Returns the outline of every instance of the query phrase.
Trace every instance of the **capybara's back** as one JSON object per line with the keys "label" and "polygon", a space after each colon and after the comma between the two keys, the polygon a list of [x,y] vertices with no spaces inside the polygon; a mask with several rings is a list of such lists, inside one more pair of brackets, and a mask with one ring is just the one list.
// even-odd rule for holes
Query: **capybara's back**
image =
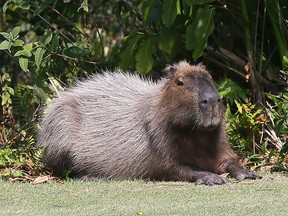
{"label": "capybara's back", "polygon": [[120,71],[113,72],[106,72],[102,75],[97,75],[84,82],[80,82],[74,87],[62,93],[59,98],[54,99],[53,104],[49,106],[46,112],[45,120],[41,123],[41,127],[38,138],[38,146],[46,148],[44,159],[46,166],[52,168],[57,174],[66,169],[71,170],[74,175],[81,177],[94,177],[117,178],[123,179],[149,176],[153,172],[158,172],[153,170],[154,163],[160,164],[158,160],[165,166],[163,159],[155,156],[147,138],[147,132],[144,123],[155,115],[149,111],[155,109],[152,104],[156,104],[159,97],[162,84],[155,84],[151,82],[144,81],[138,76],[124,73]]}
{"label": "capybara's back", "polygon": [[73,87],[61,93],[45,111],[44,119],[40,125],[37,142],[37,147],[45,147],[44,156],[44,162],[47,167],[52,168],[55,174],[60,174],[64,170],[70,170],[73,176],[80,178],[107,178],[126,179],[143,178],[190,181],[194,181],[199,184],[221,184],[227,181],[217,174],[228,172],[239,180],[246,178],[259,178],[256,174],[241,168],[237,158],[230,146],[224,130],[224,106],[208,72],[203,65],[191,66],[186,61],[164,68],[168,76],[156,83],[142,79],[137,75],[132,75],[119,70],[96,75],[85,81],[79,82]]}

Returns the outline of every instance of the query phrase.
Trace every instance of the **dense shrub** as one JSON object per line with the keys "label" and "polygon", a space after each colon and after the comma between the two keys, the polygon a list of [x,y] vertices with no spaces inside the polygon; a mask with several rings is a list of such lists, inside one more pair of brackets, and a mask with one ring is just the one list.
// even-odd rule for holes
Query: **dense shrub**
{"label": "dense shrub", "polygon": [[161,70],[165,65],[185,58],[192,63],[204,62],[218,83],[222,96],[227,98],[228,104],[227,112],[229,119],[228,133],[234,148],[244,156],[249,156],[251,160],[259,165],[269,165],[283,169],[287,169],[287,103],[287,67],[288,63],[287,50],[287,2],[279,0],[269,1],[261,0],[257,1],[233,0],[229,1],[203,0],[157,0],[141,1],[102,0],[98,1],[42,0],[31,1],[27,0],[6,0],[0,2],[1,10],[0,28],[1,88],[2,109],[1,122],[0,170],[2,175],[20,177],[37,175],[42,172],[40,160],[42,152],[34,149],[36,131],[40,107],[51,102],[51,97],[62,89],[74,83],[77,78],[81,79],[102,69],[119,67],[125,70],[136,70],[144,76],[149,75],[156,79],[163,74]]}

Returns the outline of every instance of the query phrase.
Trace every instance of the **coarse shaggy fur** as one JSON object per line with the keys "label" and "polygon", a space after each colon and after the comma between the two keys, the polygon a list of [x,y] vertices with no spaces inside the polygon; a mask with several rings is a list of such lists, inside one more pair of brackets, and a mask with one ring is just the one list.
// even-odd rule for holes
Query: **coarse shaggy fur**
{"label": "coarse shaggy fur", "polygon": [[[153,121],[159,100],[163,81],[156,84],[151,81],[143,81],[138,75],[126,74],[119,70],[112,72],[107,72],[92,77],[88,80],[83,82],[79,82],[76,86],[62,93],[60,97],[55,99],[52,105],[47,107],[45,119],[42,123],[37,142],[39,147],[45,147],[45,164],[49,167],[54,169],[57,173],[64,169],[70,169],[77,175],[105,177],[108,178],[132,178],[150,176],[153,172],[153,167],[157,167],[157,169],[165,169],[166,164],[165,160],[170,160],[169,150],[164,152],[161,145],[167,145],[165,138],[161,135],[153,137],[153,141],[146,136],[148,132],[159,129],[155,128],[147,128]],[[155,145],[152,149],[150,145]],[[158,167],[161,163],[162,167]]]}
{"label": "coarse shaggy fur", "polygon": [[127,179],[142,178],[195,181],[201,184],[221,184],[227,182],[217,174],[228,172],[238,179],[251,178],[257,178],[254,174],[241,168],[237,158],[230,146],[224,128],[224,107],[220,100],[220,96],[212,82],[212,78],[203,65],[194,66],[183,61],[163,69],[168,76],[157,82],[142,79],[138,75],[134,75],[117,70],[112,72],[107,71],[93,76],[88,80],[81,82],[61,93],[45,111],[45,116],[40,125],[37,142],[37,147],[45,147],[44,156],[44,163],[57,174],[61,174],[65,170],[70,170],[73,176],[80,178],[104,178]]}

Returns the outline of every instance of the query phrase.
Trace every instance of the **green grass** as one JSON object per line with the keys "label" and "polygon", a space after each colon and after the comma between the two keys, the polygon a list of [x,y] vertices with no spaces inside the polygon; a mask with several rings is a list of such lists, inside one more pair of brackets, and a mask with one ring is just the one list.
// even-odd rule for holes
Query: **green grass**
{"label": "green grass", "polygon": [[245,181],[241,183],[229,183],[225,185],[209,187],[210,186],[196,186],[192,183],[176,182],[145,182],[140,180],[134,181],[104,181],[84,182],[71,180],[66,181],[62,184],[54,182],[47,184],[33,185],[26,183],[12,183],[5,181],[0,181],[0,215],[85,215],[177,215],[242,215],[274,215],[279,216],[288,214],[288,177],[282,174],[265,174],[263,179],[255,181]]}

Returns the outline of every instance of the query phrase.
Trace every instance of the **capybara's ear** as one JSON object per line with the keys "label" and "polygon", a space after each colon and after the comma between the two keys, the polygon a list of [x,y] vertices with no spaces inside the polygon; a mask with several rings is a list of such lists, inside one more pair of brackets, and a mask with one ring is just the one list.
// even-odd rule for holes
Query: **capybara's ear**
{"label": "capybara's ear", "polygon": [[201,62],[196,65],[201,68],[206,70],[206,66]]}
{"label": "capybara's ear", "polygon": [[168,77],[172,77],[174,74],[176,70],[176,67],[173,65],[171,65],[167,64],[163,71],[166,76]]}

